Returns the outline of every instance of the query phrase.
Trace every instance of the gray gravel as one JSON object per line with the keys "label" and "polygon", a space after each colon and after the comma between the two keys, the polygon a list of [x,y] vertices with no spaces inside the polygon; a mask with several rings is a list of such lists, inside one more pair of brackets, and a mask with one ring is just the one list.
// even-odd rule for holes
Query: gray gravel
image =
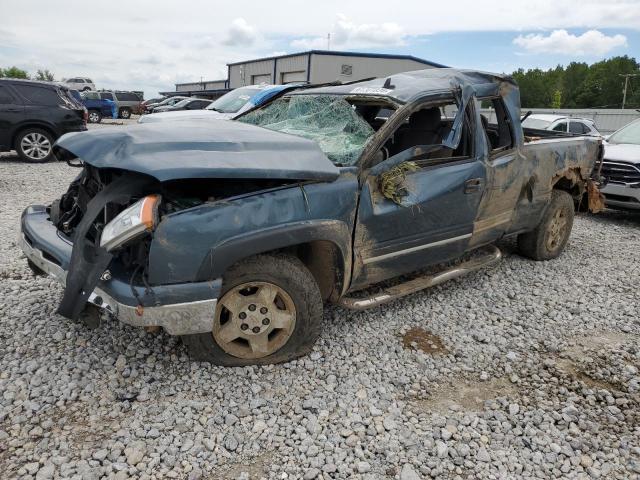
{"label": "gray gravel", "polygon": [[151,334],[107,319],[94,331],[54,314],[62,290],[53,280],[32,277],[16,245],[20,211],[30,203],[48,201],[63,192],[76,171],[62,164],[26,165],[10,155],[0,156],[0,292],[0,469],[2,478],[67,479],[129,478],[294,479],[361,478],[365,479],[580,478],[630,479],[640,475],[640,363],[638,305],[640,278],[640,216],[613,212],[577,218],[568,251],[557,261],[537,263],[516,256],[512,242],[501,243],[506,259],[496,267],[407,298],[377,310],[358,313],[327,307],[323,337],[311,355],[285,365],[228,369],[190,361],[178,339],[162,334]]}

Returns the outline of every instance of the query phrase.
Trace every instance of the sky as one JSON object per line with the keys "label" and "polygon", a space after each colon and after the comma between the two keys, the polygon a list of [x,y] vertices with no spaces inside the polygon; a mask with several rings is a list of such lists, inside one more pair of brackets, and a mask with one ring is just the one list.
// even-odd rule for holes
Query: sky
{"label": "sky", "polygon": [[331,34],[330,48],[334,50],[401,54],[412,55],[449,66],[510,73],[519,68],[547,68],[576,61],[591,63],[617,55],[630,55],[640,59],[640,0],[513,0],[509,3],[502,0],[457,0],[453,2],[418,0],[397,1],[329,0],[310,2],[275,0],[269,2],[197,0],[183,2],[160,0],[112,0],[98,4],[73,0],[0,0],[0,67],[17,66],[33,73],[38,69],[50,69],[58,79],[81,76],[91,77],[99,88],[144,90],[147,98],[161,91],[174,90],[174,83],[226,78],[227,63],[311,49],[327,49],[327,34]]}

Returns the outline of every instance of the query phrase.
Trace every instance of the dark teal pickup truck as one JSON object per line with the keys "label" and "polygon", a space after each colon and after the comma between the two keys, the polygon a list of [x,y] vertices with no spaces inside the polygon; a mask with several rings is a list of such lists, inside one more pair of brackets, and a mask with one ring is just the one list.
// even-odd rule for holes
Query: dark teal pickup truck
{"label": "dark teal pickup truck", "polygon": [[[33,205],[23,212],[21,246],[35,272],[53,274],[66,287],[58,312],[76,319],[92,304],[135,326],[161,326],[170,334],[181,335],[195,357],[227,366],[286,361],[309,351],[322,331],[324,301],[355,309],[374,307],[491,264],[501,257],[495,241],[515,235],[522,255],[538,260],[550,260],[561,254],[569,239],[576,205],[586,204],[597,210],[602,197],[591,177],[603,157],[600,139],[546,131],[522,131],[518,89],[512,78],[488,73],[450,69],[431,69],[349,84],[306,88],[293,91],[232,121],[204,120],[160,123],[66,135],[55,146],[56,157],[82,169],[66,194],[48,206]],[[497,121],[489,122],[480,112],[480,105],[492,106]],[[386,287],[366,290],[371,285],[384,281]]]}

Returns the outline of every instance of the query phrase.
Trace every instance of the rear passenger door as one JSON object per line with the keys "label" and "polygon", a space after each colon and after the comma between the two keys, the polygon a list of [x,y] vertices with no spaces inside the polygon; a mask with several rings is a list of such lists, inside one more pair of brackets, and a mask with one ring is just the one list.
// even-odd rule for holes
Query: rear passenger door
{"label": "rear passenger door", "polygon": [[11,138],[16,127],[24,118],[24,106],[22,102],[12,90],[10,86],[6,84],[0,84],[0,146],[6,148],[11,148]]}

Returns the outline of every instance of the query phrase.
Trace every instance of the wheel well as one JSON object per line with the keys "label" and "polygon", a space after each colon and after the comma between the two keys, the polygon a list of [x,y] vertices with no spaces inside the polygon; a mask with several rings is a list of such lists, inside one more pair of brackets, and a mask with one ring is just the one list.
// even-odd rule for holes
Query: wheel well
{"label": "wheel well", "polygon": [[[338,246],[332,242],[323,240],[318,240],[279,249],[275,251],[290,254],[298,258],[310,271],[319,287],[323,300],[327,300],[331,297],[340,295],[343,285],[345,268],[343,259]],[[263,252],[266,254],[275,252]]]}
{"label": "wheel well", "polygon": [[21,133],[26,130],[33,129],[39,129],[45,131],[51,135],[54,142],[56,138],[56,133],[49,127],[36,124],[34,125],[29,125],[21,126],[14,134],[12,139],[11,144],[14,149],[17,148],[17,140]]}
{"label": "wheel well", "polygon": [[572,169],[566,172],[561,176],[556,177],[553,185],[553,189],[565,191],[572,195],[576,199],[581,197],[585,190],[584,182],[582,180],[579,170]]}

